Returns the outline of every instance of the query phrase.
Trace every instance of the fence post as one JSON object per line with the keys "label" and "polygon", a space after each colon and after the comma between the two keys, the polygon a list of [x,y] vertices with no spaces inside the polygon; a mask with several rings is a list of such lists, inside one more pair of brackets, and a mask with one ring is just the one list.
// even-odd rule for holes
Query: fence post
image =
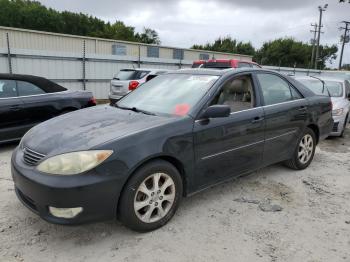
{"label": "fence post", "polygon": [[12,70],[11,52],[10,46],[9,35],[10,34],[6,33],[7,49],[8,63],[9,73],[11,74],[13,73]]}
{"label": "fence post", "polygon": [[139,43],[138,48],[138,68],[140,68],[141,62],[141,47]]}
{"label": "fence post", "polygon": [[86,43],[84,39],[83,44],[83,54],[82,63],[83,71],[82,69],[83,90],[86,90]]}

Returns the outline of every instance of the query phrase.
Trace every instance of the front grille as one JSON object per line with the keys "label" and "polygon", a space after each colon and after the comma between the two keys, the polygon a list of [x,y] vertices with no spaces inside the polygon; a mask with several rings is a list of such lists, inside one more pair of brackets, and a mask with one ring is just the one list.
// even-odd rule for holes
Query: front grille
{"label": "front grille", "polygon": [[333,127],[332,132],[338,132],[338,130],[339,122],[335,123],[334,123]]}
{"label": "front grille", "polygon": [[37,152],[28,148],[24,148],[23,157],[25,163],[32,166],[37,165],[37,163],[45,157],[45,155]]}

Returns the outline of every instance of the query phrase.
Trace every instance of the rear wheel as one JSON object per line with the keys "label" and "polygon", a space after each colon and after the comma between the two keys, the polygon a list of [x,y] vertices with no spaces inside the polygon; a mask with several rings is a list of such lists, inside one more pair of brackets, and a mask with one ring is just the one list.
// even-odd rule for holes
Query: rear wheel
{"label": "rear wheel", "polygon": [[149,163],[137,170],[125,187],[122,194],[118,211],[118,216],[121,222],[128,227],[136,231],[142,232],[146,232],[154,230],[166,224],[174,215],[182,196],[182,180],[180,175],[176,168],[166,161],[158,160]]}
{"label": "rear wheel", "polygon": [[312,161],[314,156],[316,145],[316,139],[315,134],[313,130],[307,127],[304,133],[299,140],[296,148],[293,154],[293,158],[285,162],[286,166],[296,170],[300,170],[304,169],[308,167]]}

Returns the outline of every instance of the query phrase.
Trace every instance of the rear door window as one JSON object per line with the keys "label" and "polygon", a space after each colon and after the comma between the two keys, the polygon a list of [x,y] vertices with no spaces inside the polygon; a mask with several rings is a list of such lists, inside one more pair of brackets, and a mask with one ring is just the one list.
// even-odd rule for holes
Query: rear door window
{"label": "rear door window", "polygon": [[0,79],[0,98],[4,98],[17,97],[16,81],[12,80],[4,80]]}
{"label": "rear door window", "polygon": [[19,96],[26,96],[37,95],[46,94],[46,92],[37,86],[29,82],[23,81],[17,81],[17,85],[18,91]]}
{"label": "rear door window", "polygon": [[[291,88],[289,83],[278,76],[277,76],[273,74],[260,73],[256,75],[258,76],[257,77],[261,87],[265,104],[266,105],[271,105],[279,103],[281,103],[289,101],[294,100],[294,99]],[[299,94],[294,92],[294,95]]]}

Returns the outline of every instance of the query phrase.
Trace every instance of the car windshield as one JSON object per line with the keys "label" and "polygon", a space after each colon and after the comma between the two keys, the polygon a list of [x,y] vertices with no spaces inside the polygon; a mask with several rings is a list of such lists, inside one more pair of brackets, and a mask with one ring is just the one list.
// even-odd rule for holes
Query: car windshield
{"label": "car windshield", "polygon": [[318,95],[322,95],[329,96],[327,90],[324,86],[322,82],[320,80],[316,79],[296,79],[303,84],[309,89],[313,92]]}
{"label": "car windshield", "polygon": [[135,70],[131,69],[122,69],[124,70],[120,70],[118,74],[114,77],[114,79],[119,80],[137,80],[142,78],[147,75],[150,71]]}
{"label": "car windshield", "polygon": [[332,98],[333,97],[342,97],[343,95],[343,84],[341,82],[331,81],[325,81],[325,84]]}
{"label": "car windshield", "polygon": [[135,111],[146,112],[155,114],[181,116],[187,115],[190,111],[207,92],[214,83],[220,76],[204,75],[196,75],[182,74],[178,74],[168,74],[159,76],[144,84],[119,101],[116,106],[121,108],[132,109]]}

